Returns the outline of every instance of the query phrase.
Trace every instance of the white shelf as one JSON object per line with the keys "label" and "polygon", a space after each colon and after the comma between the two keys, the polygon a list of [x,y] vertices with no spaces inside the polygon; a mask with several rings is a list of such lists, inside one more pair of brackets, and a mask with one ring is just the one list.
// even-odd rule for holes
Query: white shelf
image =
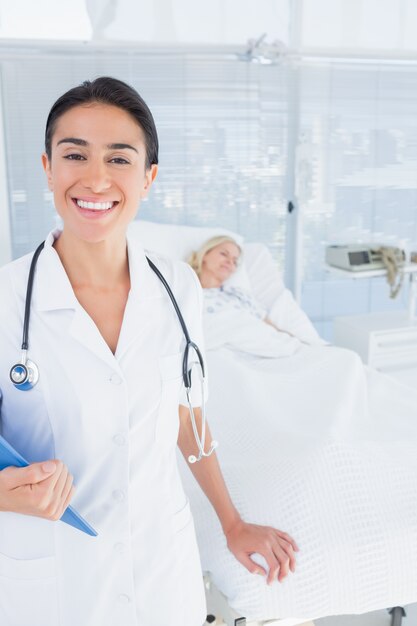
{"label": "white shelf", "polygon": [[[343,269],[334,267],[335,266],[326,265],[326,271],[330,272],[345,278],[358,279],[372,278],[377,277],[381,277],[386,276],[387,273],[385,269],[371,270],[355,270],[357,271]],[[412,274],[417,273],[417,263],[410,263],[402,266],[401,271],[405,274]]]}
{"label": "white shelf", "polygon": [[[417,297],[417,293],[416,288],[417,282],[416,278],[417,274],[417,263],[408,263],[401,267],[401,272],[409,277],[408,307],[406,315],[409,321],[415,320],[415,313]],[[387,272],[385,269],[375,270],[363,270],[352,271],[340,268],[336,268],[326,264],[326,270],[330,273],[334,274],[340,277],[353,279],[355,280],[360,279],[381,277],[386,276]]]}

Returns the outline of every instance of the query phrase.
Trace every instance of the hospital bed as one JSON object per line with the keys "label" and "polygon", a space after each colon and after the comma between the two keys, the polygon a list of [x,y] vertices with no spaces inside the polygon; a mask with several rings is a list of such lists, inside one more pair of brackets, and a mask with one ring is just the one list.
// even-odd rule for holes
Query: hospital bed
{"label": "hospital bed", "polygon": [[[380,598],[369,596],[370,600],[355,607],[341,596],[333,605],[333,610],[326,612],[327,603],[313,602],[315,611],[309,612],[308,596],[313,597],[318,584],[327,584],[322,581],[315,583],[314,576],[320,577],[320,562],[308,564],[313,575],[311,580],[304,581],[297,587],[291,588],[293,581],[284,582],[283,590],[274,591],[281,594],[283,615],[294,615],[290,606],[298,605],[294,598],[305,595],[307,599],[300,618],[266,619],[259,621],[260,613],[271,615],[271,607],[277,607],[271,600],[270,590],[264,591],[259,585],[265,582],[249,575],[242,581],[244,574],[240,573],[240,587],[236,594],[230,581],[231,573],[235,571],[222,546],[221,532],[212,529],[216,522],[207,518],[213,515],[199,490],[194,488],[183,469],[186,489],[190,489],[190,497],[204,566],[208,563],[205,581],[209,619],[221,617],[227,626],[260,624],[272,626],[292,626],[326,615],[345,613],[363,613],[381,607]],[[267,310],[279,298],[282,317],[279,324],[305,340],[319,345],[323,344],[306,316],[300,309],[283,283],[275,263],[266,247],[258,243],[246,243],[237,235],[220,228],[202,228],[152,223],[138,220],[131,225],[130,236],[138,239],[145,248],[175,259],[185,259],[191,251],[197,249],[210,237],[220,234],[231,234],[242,247],[245,261],[232,278],[232,283],[243,288],[248,288]],[[327,452],[343,464],[356,461],[347,459],[348,452],[340,446],[333,446]],[[377,581],[373,581],[374,571],[363,569],[359,575],[364,585],[377,586]],[[329,538],[329,560],[332,550],[343,558],[343,547],[335,536]],[[209,384],[211,396],[216,386],[216,362],[211,364],[209,355]],[[410,594],[409,584],[401,600],[405,604],[417,601],[417,575],[415,575],[415,595]],[[399,626],[403,613],[401,606],[394,606],[392,610],[392,626]],[[227,481],[233,479],[233,471],[224,464],[219,447],[219,456]],[[409,562],[417,562],[417,540],[409,550]],[[319,457],[311,463],[324,473],[327,467],[323,458]],[[224,555],[218,571],[214,565],[210,553]],[[252,478],[251,468],[242,468],[244,480],[249,482]],[[294,463],[291,468],[299,483],[310,478],[298,475]],[[346,596],[355,594],[350,580],[346,581]],[[352,606],[351,611],[337,611],[337,601],[342,606]],[[319,490],[321,484],[312,482],[307,488]],[[285,467],[292,465],[290,456],[280,471],[285,472]],[[233,500],[239,499],[239,493],[231,490]],[[398,597],[398,590],[391,597],[387,588],[386,598]],[[257,595],[262,595],[262,606],[257,604]],[[300,504],[295,501],[289,504],[296,508]],[[316,537],[312,536],[306,540],[314,543]],[[366,529],[361,533],[366,541]],[[298,537],[296,531],[291,528],[291,533]],[[337,576],[337,563],[335,563],[335,576]],[[371,605],[373,598],[378,606]],[[328,580],[329,591],[332,580]],[[379,584],[385,583],[382,577]],[[210,412],[208,420],[212,423]],[[376,589],[376,594],[383,591]],[[284,601],[288,597],[288,604]],[[221,575],[224,570],[227,574]]]}

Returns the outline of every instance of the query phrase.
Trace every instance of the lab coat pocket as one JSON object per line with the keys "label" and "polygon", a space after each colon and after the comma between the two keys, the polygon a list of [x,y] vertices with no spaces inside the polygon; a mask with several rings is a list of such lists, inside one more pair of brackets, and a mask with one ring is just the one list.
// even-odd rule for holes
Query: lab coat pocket
{"label": "lab coat pocket", "polygon": [[178,409],[182,382],[182,368],[183,352],[159,358],[159,368],[161,379],[161,397],[158,412],[156,428],[156,441],[165,445],[170,445],[175,446],[178,437],[179,421]]}
{"label": "lab coat pocket", "polygon": [[55,561],[55,557],[47,557],[27,560],[11,558],[0,553],[0,624],[7,624],[7,626],[53,626],[59,626]]}
{"label": "lab coat pocket", "polygon": [[192,518],[191,510],[190,505],[188,499],[183,508],[174,514],[173,521],[173,528],[175,533],[179,532],[185,528],[190,522]]}

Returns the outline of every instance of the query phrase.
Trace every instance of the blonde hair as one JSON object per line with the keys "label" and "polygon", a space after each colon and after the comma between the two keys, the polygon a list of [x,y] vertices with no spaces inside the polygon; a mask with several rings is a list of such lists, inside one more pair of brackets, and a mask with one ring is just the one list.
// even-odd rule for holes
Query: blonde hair
{"label": "blonde hair", "polygon": [[207,253],[214,248],[224,243],[232,243],[239,249],[239,253],[242,254],[242,249],[233,238],[229,236],[222,235],[220,236],[216,236],[210,239],[203,244],[197,251],[193,251],[187,260],[187,262],[194,270],[197,274],[199,276],[201,272],[204,258]]}

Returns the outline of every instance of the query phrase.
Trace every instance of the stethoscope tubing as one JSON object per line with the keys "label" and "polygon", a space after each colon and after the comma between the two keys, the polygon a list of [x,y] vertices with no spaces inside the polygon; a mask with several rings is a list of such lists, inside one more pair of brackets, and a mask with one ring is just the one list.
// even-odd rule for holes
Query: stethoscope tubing
{"label": "stethoscope tubing", "polygon": [[198,347],[191,339],[186,325],[174,295],[168,283],[163,275],[153,262],[146,256],[149,265],[154,272],[158,277],[164,286],[170,298],[175,310],[183,331],[186,341],[186,346],[184,352],[182,372],[185,389],[191,389],[191,374],[188,368],[188,359],[190,347],[194,349],[198,357],[202,372],[203,380],[205,377],[205,371],[203,357]]}
{"label": "stethoscope tubing", "polygon": [[[204,451],[205,443],[206,427],[204,390],[205,374],[204,361],[201,352],[196,343],[191,340],[187,327],[175,297],[166,279],[154,263],[146,256],[147,261],[150,267],[160,280],[169,296],[178,318],[186,341],[182,365],[182,376],[187,396],[193,432],[198,448],[198,457],[191,454],[188,458],[189,462],[193,463],[211,455],[218,443],[213,441],[208,452]],[[25,391],[31,389],[37,382],[39,378],[39,371],[35,363],[27,359],[27,352],[29,348],[29,331],[32,295],[35,275],[38,259],[45,245],[44,240],[35,251],[30,264],[26,294],[21,348],[22,352],[21,362],[14,365],[10,371],[10,378],[15,387]],[[191,390],[191,371],[188,367],[190,347],[196,352],[202,375],[202,433],[200,438],[198,432],[190,394]],[[20,377],[24,372],[24,379],[20,383],[16,379],[16,373],[20,369]]]}
{"label": "stethoscope tubing", "polygon": [[38,258],[44,247],[45,243],[46,242],[42,242],[35,251],[31,262],[29,274],[28,279],[25,306],[23,329],[22,343],[21,347],[22,351],[27,352],[29,345],[29,328],[32,294],[34,282],[34,277],[37,265]]}

